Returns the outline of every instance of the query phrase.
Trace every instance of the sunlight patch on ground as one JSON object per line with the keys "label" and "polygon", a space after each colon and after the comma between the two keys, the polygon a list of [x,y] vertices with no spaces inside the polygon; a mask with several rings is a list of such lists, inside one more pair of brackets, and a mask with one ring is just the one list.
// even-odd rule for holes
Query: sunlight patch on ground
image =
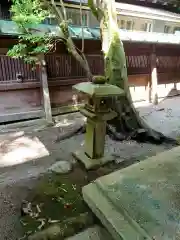
{"label": "sunlight patch on ground", "polygon": [[137,108],[142,107],[149,107],[153,106],[153,104],[148,102],[149,101],[143,101],[139,102],[134,102],[134,106]]}
{"label": "sunlight patch on ground", "polygon": [[8,137],[10,139],[19,137],[24,135],[24,131],[17,131],[19,132],[15,132],[10,134],[2,134],[0,135],[0,139],[1,143],[0,141],[0,147],[2,145],[4,141],[7,141]]}
{"label": "sunlight patch on ground", "polygon": [[0,167],[4,167],[11,166],[27,162],[28,161],[35,160],[35,159],[44,157],[49,155],[48,151],[42,142],[36,137],[31,138],[26,136],[21,136],[19,137],[18,137],[0,142]]}
{"label": "sunlight patch on ground", "polygon": [[61,121],[55,124],[55,127],[60,127],[69,126],[73,124],[75,122],[71,120],[69,120],[65,118],[66,119],[64,119]]}
{"label": "sunlight patch on ground", "polygon": [[[57,122],[54,126],[55,127],[66,127],[74,125],[76,123],[74,119],[71,119],[65,118],[62,120]],[[85,117],[81,117],[80,121],[84,121],[85,123],[86,118]]]}

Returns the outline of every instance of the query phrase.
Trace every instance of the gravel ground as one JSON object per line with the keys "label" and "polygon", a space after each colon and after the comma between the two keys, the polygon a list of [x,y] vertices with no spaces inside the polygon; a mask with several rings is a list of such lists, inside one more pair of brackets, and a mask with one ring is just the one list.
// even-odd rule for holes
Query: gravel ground
{"label": "gravel ground", "polygon": [[[54,163],[61,160],[74,161],[71,155],[72,152],[78,149],[84,142],[84,135],[78,135],[58,143],[55,141],[59,135],[69,131],[76,125],[81,125],[84,120],[78,113],[65,116],[63,116],[56,118],[57,122],[56,127],[44,129],[40,120],[35,126],[32,125],[20,127],[15,125],[11,128],[6,126],[1,127],[0,142],[0,228],[0,240],[17,240],[21,235],[21,228],[18,218],[20,214],[20,206],[22,201],[28,194],[31,188],[36,184],[38,176],[44,173]],[[163,101],[156,107],[148,106],[138,107],[141,116],[145,118],[148,123],[154,128],[161,131],[167,135],[175,137],[180,134],[180,123],[179,119],[180,115],[180,111],[177,110],[180,103],[180,98],[174,98]],[[168,148],[166,145],[139,144],[133,141],[123,142],[115,142],[107,137],[106,142],[106,151],[115,155],[117,163],[124,161],[129,162],[129,164],[161,152]]]}

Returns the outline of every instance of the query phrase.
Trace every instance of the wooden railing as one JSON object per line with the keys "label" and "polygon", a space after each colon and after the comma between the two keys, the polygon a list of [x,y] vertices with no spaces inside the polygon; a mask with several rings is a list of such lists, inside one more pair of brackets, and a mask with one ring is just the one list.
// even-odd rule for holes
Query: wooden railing
{"label": "wooden railing", "polygon": [[163,56],[159,55],[158,57],[157,55],[157,68],[159,73],[164,73],[169,72],[180,71],[180,56]]}
{"label": "wooden railing", "polygon": [[[49,79],[60,79],[75,78],[79,78],[87,76],[83,69],[80,65],[75,59],[75,58],[69,55],[55,55],[51,54],[46,56],[47,67],[47,71]],[[104,65],[103,56],[101,55],[86,55],[86,57],[93,75],[102,75],[104,71]]]}
{"label": "wooden railing", "polygon": [[150,72],[150,56],[146,55],[130,55],[126,57],[127,61],[128,74],[130,75],[143,74],[149,74]]}
{"label": "wooden railing", "polygon": [[[80,65],[71,55],[63,54],[46,54],[47,72],[49,81],[55,80],[59,81],[67,79],[77,79],[84,78],[86,75],[84,71]],[[0,55],[0,84],[17,81],[17,75],[21,74],[23,78],[23,81],[28,82],[39,81],[38,71],[31,66],[18,59],[14,59],[4,55]],[[152,46],[139,47],[131,42],[131,46],[130,50],[125,47],[127,62],[128,71],[128,75],[135,75],[146,74],[151,75],[152,65],[151,67]],[[160,48],[156,46],[156,65],[158,74],[165,73],[179,75],[180,77],[180,51],[178,46],[170,49],[166,46]],[[102,54],[91,55],[86,55],[86,57],[93,75],[103,75],[104,71],[104,62]]]}
{"label": "wooden railing", "polygon": [[[47,63],[47,67],[48,77],[51,79],[59,79],[72,78],[85,77],[86,74],[79,64],[72,56],[66,55],[48,55],[46,58]],[[150,72],[150,56],[142,55],[136,56],[132,55],[128,55],[127,58],[128,74],[132,75],[139,74],[149,74]],[[86,55],[87,60],[89,64],[91,71],[94,75],[103,75],[104,71],[104,63],[103,56],[101,55]]]}
{"label": "wooden railing", "polygon": [[26,64],[21,60],[12,58],[9,57],[4,55],[0,55],[0,83],[15,82],[18,80],[18,75],[20,75],[22,76],[22,80],[26,82],[29,81],[37,81],[38,79],[37,71],[30,65]]}

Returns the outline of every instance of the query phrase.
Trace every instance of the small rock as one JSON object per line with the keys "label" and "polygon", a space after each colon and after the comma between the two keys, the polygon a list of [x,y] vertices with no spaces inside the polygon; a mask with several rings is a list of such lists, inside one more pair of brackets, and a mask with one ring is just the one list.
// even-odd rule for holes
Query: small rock
{"label": "small rock", "polygon": [[125,158],[121,157],[119,156],[121,155],[117,155],[115,156],[114,154],[115,159],[116,157],[116,163],[118,164],[123,163],[127,160]]}
{"label": "small rock", "polygon": [[58,162],[52,165],[49,169],[49,171],[55,172],[58,173],[67,173],[71,171],[72,169],[72,164],[70,162],[66,161],[58,161]]}

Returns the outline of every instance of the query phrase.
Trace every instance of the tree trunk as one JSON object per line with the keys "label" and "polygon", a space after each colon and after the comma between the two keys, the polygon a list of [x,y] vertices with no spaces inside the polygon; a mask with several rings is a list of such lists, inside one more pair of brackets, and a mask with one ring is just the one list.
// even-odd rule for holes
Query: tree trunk
{"label": "tree trunk", "polygon": [[157,72],[157,66],[156,59],[157,59],[156,57],[155,46],[153,46],[153,53],[151,55],[151,85],[150,83],[151,94],[150,98],[152,103],[156,105],[158,104],[158,100],[157,87],[158,83]]}
{"label": "tree trunk", "polygon": [[52,116],[51,105],[49,93],[48,81],[46,69],[46,64],[44,58],[44,56],[41,56],[40,59],[40,77],[42,89],[43,101],[43,103],[45,115],[46,120],[48,124],[52,124],[53,122]]}
{"label": "tree trunk", "polygon": [[[103,0],[101,7],[93,5],[95,3],[89,0],[89,5],[93,13],[97,9],[95,15],[98,16],[98,9],[103,10],[103,14],[101,20],[100,26],[101,30],[102,45],[102,49],[104,54],[105,64],[105,74],[108,82],[119,87],[124,90],[125,95],[112,100],[110,103],[111,108],[115,110],[118,114],[117,118],[109,122],[109,124],[113,125],[117,132],[122,133],[127,136],[133,137],[139,140],[145,141],[150,140],[158,142],[162,142],[166,138],[160,133],[155,131],[149,127],[139,115],[134,106],[132,100],[128,84],[127,68],[126,63],[126,58],[122,41],[121,42],[117,21],[115,0]],[[117,140],[119,136],[113,132]],[[120,140],[122,140],[122,135],[120,135]]]}

